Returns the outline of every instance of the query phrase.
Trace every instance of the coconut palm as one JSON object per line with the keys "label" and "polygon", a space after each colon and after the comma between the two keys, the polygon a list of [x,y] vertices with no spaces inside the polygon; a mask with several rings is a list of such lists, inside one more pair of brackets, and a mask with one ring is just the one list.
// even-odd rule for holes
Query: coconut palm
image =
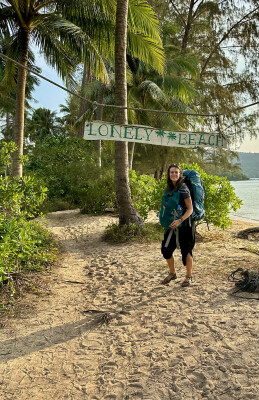
{"label": "coconut palm", "polygon": [[[55,0],[36,0],[1,0],[0,5],[0,35],[9,35],[11,39],[13,54],[18,53],[16,60],[24,67],[17,66],[16,108],[14,126],[15,141],[18,147],[13,160],[13,175],[22,176],[22,167],[18,159],[23,153],[24,117],[25,88],[26,84],[27,72],[25,68],[28,64],[29,50],[29,45],[32,40],[44,54],[47,61],[51,66],[55,67],[63,79],[68,78],[77,62],[83,59],[91,58],[94,62],[96,75],[105,80],[105,66],[99,51],[105,52],[108,45],[104,39],[109,27],[109,15],[114,9],[111,1],[105,0],[86,1],[82,0]],[[99,35],[102,31],[102,40],[98,40]]]}
{"label": "coconut palm", "polygon": [[[63,79],[68,78],[76,64],[81,61],[88,61],[94,71],[96,77],[106,80],[106,68],[102,57],[107,59],[111,49],[110,42],[111,33],[114,27],[116,4],[115,0],[68,0],[1,0],[0,5],[0,33],[11,37],[14,49],[18,49],[18,60],[25,68],[28,63],[29,44],[32,40],[44,54],[48,63],[55,67]],[[131,11],[129,17],[130,28],[128,34],[129,49],[134,49],[135,56],[151,61],[161,69],[163,54],[158,31],[153,28],[157,22],[149,6],[141,0],[131,0]],[[15,139],[18,149],[14,156],[13,167],[13,174],[22,176],[22,167],[18,160],[23,151],[24,103],[27,72],[24,68],[18,66],[15,125]]]}
{"label": "coconut palm", "polygon": [[28,135],[30,140],[34,142],[41,141],[48,135],[58,135],[63,132],[63,128],[58,119],[55,112],[45,108],[40,107],[34,110],[30,118],[28,118],[26,125],[26,134]]}
{"label": "coconut palm", "polygon": [[[5,122],[2,126],[2,134],[6,140],[13,140],[13,121],[15,113],[16,99],[16,91],[17,71],[14,64],[7,60],[0,57],[0,116],[4,118]],[[39,79],[35,75],[28,73],[25,91],[26,95],[26,100],[25,104],[26,108],[30,108],[29,101],[33,100],[32,93],[36,85],[39,85]],[[9,56],[14,53],[15,49],[13,47],[11,39],[8,35],[4,37],[0,36],[0,52],[5,55]],[[34,68],[35,72],[41,72],[39,68],[33,67],[34,61],[35,61],[33,53],[29,51],[28,58],[28,63],[29,67]]]}
{"label": "coconut palm", "polygon": [[[115,49],[117,50],[115,53],[115,104],[119,106],[127,107],[127,90],[126,67],[127,28],[128,4],[128,0],[118,0],[117,3],[115,41]],[[126,142],[121,142],[117,141],[115,144],[115,187],[119,210],[119,221],[120,225],[132,223],[141,223],[141,218],[133,206],[131,198],[128,173],[128,147]],[[127,112],[126,108],[122,109],[118,109],[116,113],[116,122],[123,125],[128,123]]]}

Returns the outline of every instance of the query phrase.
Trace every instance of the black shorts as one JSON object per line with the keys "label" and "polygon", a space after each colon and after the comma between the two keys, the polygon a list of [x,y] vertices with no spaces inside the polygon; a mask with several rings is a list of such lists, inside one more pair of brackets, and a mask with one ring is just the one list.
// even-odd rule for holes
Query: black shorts
{"label": "black shorts", "polygon": [[[181,251],[183,264],[186,265],[186,256],[190,253],[191,257],[192,255],[192,251],[194,247],[195,243],[195,226],[183,225],[182,227],[178,228],[179,232],[179,243]],[[165,259],[169,259],[172,257],[173,253],[177,246],[176,240],[176,236],[175,231],[173,233],[169,243],[167,247],[165,247],[166,241],[171,230],[170,229],[165,232],[161,247],[161,251]]]}

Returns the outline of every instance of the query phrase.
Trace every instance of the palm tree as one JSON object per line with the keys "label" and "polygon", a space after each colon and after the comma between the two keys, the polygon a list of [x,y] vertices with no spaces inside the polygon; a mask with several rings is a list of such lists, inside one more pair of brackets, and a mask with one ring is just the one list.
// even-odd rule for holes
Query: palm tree
{"label": "palm tree", "polygon": [[26,133],[31,141],[35,142],[43,140],[45,136],[50,135],[58,135],[62,133],[63,129],[62,125],[60,124],[55,112],[45,108],[38,108],[33,111],[31,118],[27,120],[26,127]]}
{"label": "palm tree", "polygon": [[[127,107],[127,90],[126,67],[127,28],[128,4],[128,0],[117,0],[116,20],[115,43],[115,104],[118,106]],[[120,225],[132,223],[141,223],[141,218],[133,207],[130,190],[128,172],[128,150],[127,143],[117,141],[115,144],[115,186],[116,194],[119,210],[119,221]],[[126,108],[122,109],[118,109],[116,113],[116,122],[119,124],[127,124],[128,121]]]}
{"label": "palm tree", "polygon": [[[128,5],[127,34],[127,56],[135,57],[152,66],[153,69],[158,71],[161,73],[163,70],[164,58],[163,49],[161,44],[160,31],[158,21],[154,14],[154,12],[145,0],[129,0]],[[107,82],[102,82],[110,87],[111,83],[111,77],[114,70],[115,44],[115,20],[116,2],[112,2],[115,6],[113,14],[111,16],[111,29],[109,33],[109,42],[108,51],[106,55],[105,62],[107,66],[108,73],[105,77]],[[90,86],[92,81],[96,79],[96,74],[89,60],[84,62],[81,89],[81,95],[85,97],[88,86]],[[88,102],[80,99],[80,105],[78,117],[82,123],[84,120],[84,113],[88,114]],[[77,137],[83,137],[84,128],[82,124],[78,126],[77,133]]]}
{"label": "palm tree", "polygon": [[[13,140],[13,121],[15,113],[16,99],[16,91],[17,71],[15,65],[8,60],[0,57],[0,111],[1,117],[4,117],[6,122],[2,131],[5,140]],[[26,108],[30,108],[29,101],[33,99],[32,95],[35,85],[39,85],[39,79],[35,75],[28,73],[25,91],[26,96],[26,100],[25,104]],[[7,35],[3,38],[0,34],[0,52],[5,55],[8,56],[12,55],[14,51],[13,45],[10,37]],[[29,51],[28,58],[28,63],[30,68],[32,68],[35,61],[33,53]],[[39,68],[34,67],[35,72],[41,73]]]}
{"label": "palm tree", "polygon": [[[24,130],[24,114],[25,92],[27,73],[26,68],[28,64],[29,45],[32,39],[44,54],[47,61],[56,68],[63,79],[68,78],[76,64],[83,59],[94,59],[96,75],[105,80],[105,66],[100,55],[100,49],[104,52],[108,42],[104,40],[109,24],[108,16],[114,9],[113,1],[103,0],[90,1],[80,0],[48,0],[1,0],[0,5],[0,34],[4,36],[10,35],[13,52],[18,54],[16,58],[21,65],[17,67],[16,108],[14,123],[14,135],[18,150],[14,153],[13,164],[13,175],[22,176],[22,166],[18,158],[23,154]],[[100,41],[100,32],[103,36]]]}

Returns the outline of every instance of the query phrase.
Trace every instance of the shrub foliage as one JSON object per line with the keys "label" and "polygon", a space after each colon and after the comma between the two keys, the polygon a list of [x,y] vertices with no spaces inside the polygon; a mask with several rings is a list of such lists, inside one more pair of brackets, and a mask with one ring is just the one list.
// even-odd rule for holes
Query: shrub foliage
{"label": "shrub foliage", "polygon": [[[17,273],[23,270],[39,270],[47,266],[54,259],[56,251],[54,243],[47,231],[36,222],[30,220],[39,214],[39,210],[47,194],[47,189],[38,183],[34,177],[27,177],[21,178],[5,176],[0,176],[0,282],[12,282],[12,274]],[[6,170],[9,163],[11,152],[15,150],[15,146],[1,142],[0,151],[0,161],[2,170]]]}

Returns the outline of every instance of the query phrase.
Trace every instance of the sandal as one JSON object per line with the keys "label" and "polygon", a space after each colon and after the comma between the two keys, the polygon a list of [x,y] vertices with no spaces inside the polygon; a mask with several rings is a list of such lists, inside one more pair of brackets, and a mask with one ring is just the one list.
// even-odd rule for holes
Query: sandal
{"label": "sandal", "polygon": [[160,283],[164,285],[169,284],[169,283],[171,280],[175,280],[177,277],[176,273],[169,273],[169,275],[164,279],[160,282]]}
{"label": "sandal", "polygon": [[183,281],[181,285],[182,287],[186,287],[190,286],[190,281],[192,280],[192,276],[190,276],[186,275],[185,280]]}

